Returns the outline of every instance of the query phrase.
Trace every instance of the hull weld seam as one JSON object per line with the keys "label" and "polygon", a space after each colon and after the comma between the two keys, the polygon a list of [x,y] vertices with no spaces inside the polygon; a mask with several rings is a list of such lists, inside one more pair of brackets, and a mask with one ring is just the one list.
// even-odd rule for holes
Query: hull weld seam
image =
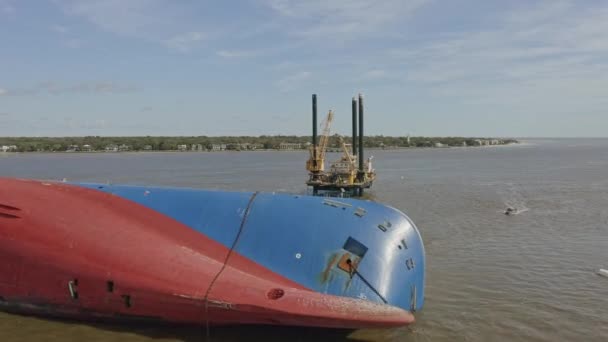
{"label": "hull weld seam", "polygon": [[259,192],[255,192],[251,197],[243,214],[240,226],[233,243],[230,248],[228,252],[224,262],[219,272],[215,275],[210,284],[205,294],[204,300],[205,306],[205,313],[206,327],[207,341],[210,336],[209,328],[208,309],[209,300],[208,297],[215,283],[226,267],[232,253],[236,247],[242,233],[253,203]]}

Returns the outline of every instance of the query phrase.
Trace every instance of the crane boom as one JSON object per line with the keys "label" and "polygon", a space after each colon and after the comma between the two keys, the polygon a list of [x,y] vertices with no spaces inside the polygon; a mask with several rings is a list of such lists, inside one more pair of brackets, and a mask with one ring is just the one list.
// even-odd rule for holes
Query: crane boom
{"label": "crane boom", "polygon": [[322,124],[323,128],[322,134],[320,138],[318,146],[311,146],[310,157],[308,161],[306,166],[308,171],[315,173],[324,171],[324,165],[326,150],[328,143],[331,130],[331,126],[333,119],[333,111],[330,110]]}
{"label": "crane boom", "polygon": [[319,149],[319,157],[324,163],[325,158],[326,150],[328,143],[331,129],[331,125],[333,120],[333,111],[330,110],[326,118],[323,123],[324,126],[322,135],[320,140]]}

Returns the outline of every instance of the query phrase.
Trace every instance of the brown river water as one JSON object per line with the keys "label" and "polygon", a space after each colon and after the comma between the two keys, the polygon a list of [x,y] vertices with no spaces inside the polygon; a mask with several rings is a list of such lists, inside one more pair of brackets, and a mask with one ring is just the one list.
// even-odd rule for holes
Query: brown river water
{"label": "brown river water", "polygon": [[[608,341],[608,279],[595,274],[599,268],[608,269],[608,139],[531,139],[517,146],[479,148],[419,149],[392,151],[371,151],[379,177],[369,196],[374,200],[391,205],[407,213],[419,227],[425,243],[427,260],[426,307],[416,314],[417,322],[409,327],[397,329],[348,331],[260,326],[212,328],[209,333],[212,341],[344,341],[364,340],[379,341]],[[307,154],[303,152],[269,152],[189,153],[66,154],[0,154],[0,176],[139,184],[148,184],[238,190],[255,190],[304,193],[306,176],[304,165]],[[0,313],[0,341],[204,341],[208,335],[203,327],[107,325],[62,321]],[[518,214],[510,216],[502,214],[507,206],[518,208]]]}

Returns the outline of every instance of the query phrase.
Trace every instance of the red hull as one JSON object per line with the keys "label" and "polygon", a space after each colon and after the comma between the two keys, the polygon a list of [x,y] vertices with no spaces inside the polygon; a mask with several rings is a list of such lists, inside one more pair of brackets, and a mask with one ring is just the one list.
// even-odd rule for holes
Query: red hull
{"label": "red hull", "polygon": [[221,244],[158,212],[117,196],[68,184],[8,179],[0,179],[0,307],[27,312],[83,318],[124,319],[133,318],[192,324],[271,324],[347,328],[404,326],[415,321],[412,314],[399,308],[356,299],[323,294],[311,291],[229,250]]}

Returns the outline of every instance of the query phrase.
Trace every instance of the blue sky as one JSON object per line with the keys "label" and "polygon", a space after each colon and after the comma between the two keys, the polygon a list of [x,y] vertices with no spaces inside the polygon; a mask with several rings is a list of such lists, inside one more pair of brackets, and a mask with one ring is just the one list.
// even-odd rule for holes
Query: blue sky
{"label": "blue sky", "polygon": [[529,136],[608,136],[608,1],[373,0],[105,0],[0,0],[0,136],[165,135],[215,135],[310,134],[310,95],[317,92],[321,114],[332,108],[336,111],[335,131],[349,134],[350,98],[361,91],[366,97],[367,133],[388,135]]}

